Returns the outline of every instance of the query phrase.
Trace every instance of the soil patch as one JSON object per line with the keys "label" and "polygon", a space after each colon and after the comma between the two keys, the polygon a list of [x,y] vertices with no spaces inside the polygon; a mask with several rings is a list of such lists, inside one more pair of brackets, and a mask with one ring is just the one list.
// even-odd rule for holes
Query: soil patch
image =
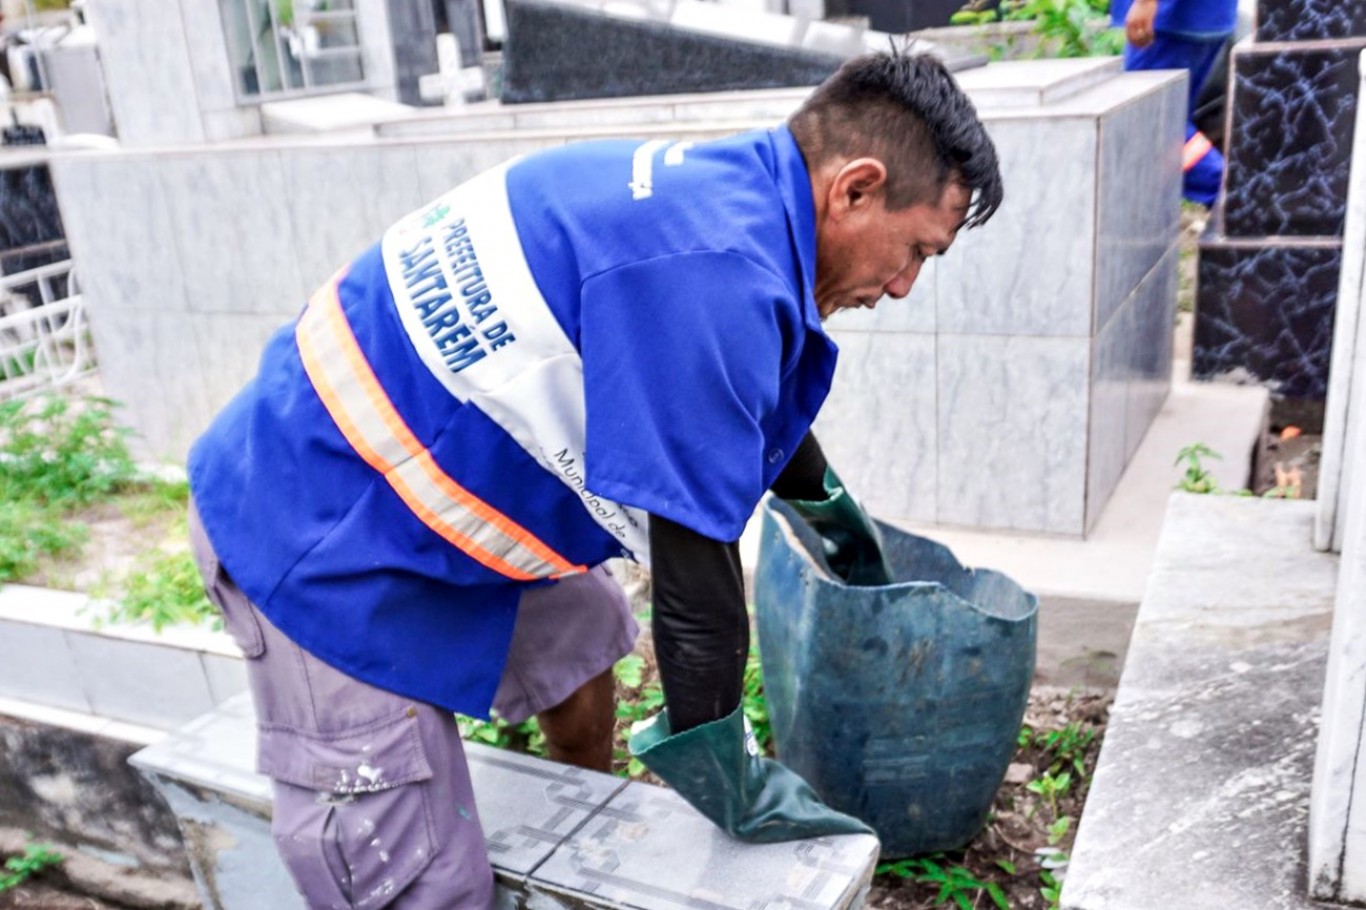
{"label": "soil patch", "polygon": [[[874,910],[926,910],[937,907],[1003,907],[1012,910],[1044,910],[1057,905],[1044,891],[1062,880],[1113,702],[1113,692],[1075,692],[1036,686],[1031,693],[1024,724],[1032,733],[1020,747],[997,794],[987,824],[977,837],[962,849],[930,857],[930,864],[910,863],[907,876],[884,870],[876,877],[867,905]],[[1059,780],[1065,772],[1070,782],[1065,791],[1048,799],[1042,780]],[[978,887],[961,886],[945,891],[946,880],[979,882]],[[995,885],[1005,903],[995,902],[986,885]]]}

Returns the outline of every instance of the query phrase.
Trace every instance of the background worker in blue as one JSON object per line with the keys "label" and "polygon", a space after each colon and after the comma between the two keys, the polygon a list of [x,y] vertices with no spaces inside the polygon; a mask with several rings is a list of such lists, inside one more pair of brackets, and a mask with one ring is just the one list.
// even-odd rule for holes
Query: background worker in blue
{"label": "background worker in blue", "polygon": [[[548,150],[479,175],[402,220],[313,295],[300,317],[268,343],[257,377],[217,417],[191,453],[192,541],[208,591],[246,656],[260,732],[258,767],[275,780],[274,831],[282,856],[311,907],[489,908],[493,881],[453,712],[540,718],[553,758],[605,770],[611,758],[612,664],[631,649],[636,630],[624,597],[599,564],[621,554],[652,564],[652,623],[668,713],[639,736],[642,759],[734,836],[760,841],[867,829],[822,805],[796,775],[750,751],[739,706],[749,631],[736,539],[765,491],[804,501],[844,501],[809,430],[832,379],[836,350],[820,323],[837,311],[908,294],[925,260],[992,215],[1003,197],[995,151],[969,101],[937,60],[891,52],[855,59],[817,90],[785,126],[704,143],[599,142]],[[844,548],[863,545],[854,526]]]}
{"label": "background worker in blue", "polygon": [[1189,120],[1197,98],[1224,43],[1233,34],[1237,13],[1237,0],[1113,0],[1111,10],[1112,22],[1125,30],[1126,45],[1124,57],[1126,70],[1184,69],[1189,72],[1186,141],[1183,151],[1183,195],[1189,200],[1209,207],[1213,205],[1219,193],[1224,167],[1223,153]]}

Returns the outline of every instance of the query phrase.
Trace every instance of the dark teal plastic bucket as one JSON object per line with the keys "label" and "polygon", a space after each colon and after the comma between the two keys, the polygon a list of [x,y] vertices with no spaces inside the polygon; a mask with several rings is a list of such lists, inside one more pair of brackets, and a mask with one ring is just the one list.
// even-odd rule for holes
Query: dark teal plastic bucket
{"label": "dark teal plastic bucket", "polygon": [[1016,747],[1035,664],[1037,599],[1001,573],[964,568],[945,546],[880,523],[885,553],[898,582],[884,587],[849,587],[829,572],[819,538],[788,505],[770,496],[763,505],[762,536],[754,593],[766,696],[779,760],[803,776],[829,805],[864,820],[878,831],[886,858],[960,847],[980,831]]}

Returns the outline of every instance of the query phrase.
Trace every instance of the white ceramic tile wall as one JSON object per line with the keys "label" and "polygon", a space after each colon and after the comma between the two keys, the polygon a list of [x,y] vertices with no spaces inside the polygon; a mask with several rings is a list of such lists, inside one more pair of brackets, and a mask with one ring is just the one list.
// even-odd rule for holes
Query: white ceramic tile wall
{"label": "white ceramic tile wall", "polygon": [[932,522],[936,520],[937,485],[935,336],[927,334],[846,332],[837,330],[832,333],[840,349],[834,387],[814,429],[832,466],[870,512],[882,518]]}
{"label": "white ceramic tile wall", "polygon": [[120,141],[128,147],[203,140],[184,25],[177,9],[167,10],[162,4],[119,0],[91,0],[86,11],[99,37],[101,63]]}
{"label": "white ceramic tile wall", "polygon": [[59,157],[52,162],[52,173],[67,236],[78,270],[88,309],[94,314],[131,308],[164,307],[172,311],[184,309],[187,292],[174,239],[175,230],[156,173],[156,160],[137,156],[94,156]]}
{"label": "white ceramic tile wall", "polygon": [[[412,152],[408,148],[385,151],[375,148],[316,149],[283,149],[279,155],[288,192],[286,201],[295,233],[303,286],[311,290],[326,281],[337,269],[376,242],[391,222],[423,201]],[[380,208],[399,209],[398,217],[385,219]],[[338,192],[338,187],[366,187],[365,192]]]}
{"label": "white ceramic tile wall", "polygon": [[1096,294],[1094,330],[1097,335],[1126,298],[1157,263],[1178,231],[1180,210],[1181,162],[1180,150],[1184,136],[1185,81],[1176,80],[1113,111],[1101,120]]}
{"label": "white ceramic tile wall", "polygon": [[176,461],[183,460],[185,449],[211,413],[205,384],[206,366],[198,340],[197,320],[182,310],[130,310],[102,312],[97,309],[90,313],[92,332],[101,363],[100,373],[106,394],[124,405],[123,419],[138,432],[129,442],[139,457]]}
{"label": "white ceramic tile wall", "polygon": [[1134,454],[1166,399],[1171,387],[1172,359],[1172,327],[1175,322],[1179,256],[1178,248],[1174,242],[1135,294],[1133,299],[1132,330],[1129,336],[1130,364],[1125,441],[1126,462]]}
{"label": "white ceramic tile wall", "polygon": [[1120,308],[1094,341],[1090,368],[1091,394],[1089,405],[1088,454],[1086,466],[1086,527],[1092,528],[1121,477],[1127,461],[1126,438],[1131,377],[1132,341],[1135,307],[1128,305]]}
{"label": "white ceramic tile wall", "polygon": [[1094,252],[1096,128],[1095,119],[1001,120],[987,123],[998,151],[1006,193],[1004,205],[984,227],[963,231],[947,254],[937,260],[938,326],[941,332],[1006,335],[1087,336],[1090,332]]}
{"label": "white ceramic tile wall", "polygon": [[178,11],[185,25],[184,31],[190,66],[193,73],[193,88],[201,112],[225,111],[236,107],[235,77],[230,64],[227,39],[220,10],[220,0],[177,0]]}
{"label": "white ceramic tile wall", "polygon": [[515,156],[524,155],[542,148],[563,144],[563,139],[558,140],[536,136],[518,137],[510,134],[505,138],[487,141],[437,142],[420,142],[413,145],[416,166],[424,202],[433,199],[485,170],[496,166]]}
{"label": "white ceramic tile wall", "polygon": [[1108,321],[1093,344],[1086,519],[1088,529],[1094,525],[1128,462],[1142,440],[1170,390],[1172,359],[1172,327],[1175,317],[1178,250],[1174,243]]}
{"label": "white ceramic tile wall", "polygon": [[387,3],[359,2],[357,6],[357,25],[362,45],[362,64],[368,92],[391,100],[397,100],[397,81],[391,34],[389,26]]}
{"label": "white ceramic tile wall", "polygon": [[60,628],[0,619],[0,695],[51,706],[86,712],[91,710],[74,657]]}
{"label": "white ceramic tile wall", "polygon": [[[188,290],[186,304],[191,312],[277,312],[283,307],[292,308],[307,292],[295,241],[296,232],[315,229],[312,223],[294,224],[289,200],[295,189],[286,181],[279,151],[270,149],[221,154],[204,153],[165,156],[158,169]],[[320,222],[329,216],[325,208],[312,216]]]}
{"label": "white ceramic tile wall", "polygon": [[214,702],[197,652],[137,642],[121,642],[121,648],[107,647],[107,640],[97,634],[66,631],[65,635],[93,712],[106,717],[164,729],[176,727],[212,710]]}
{"label": "white ceramic tile wall", "polygon": [[184,421],[177,436],[158,439],[157,451],[185,453],[195,438],[205,429],[212,418],[241,388],[255,374],[261,353],[269,339],[284,326],[291,322],[303,304],[302,298],[290,311],[277,314],[206,314],[193,318],[194,342],[202,360],[195,374],[206,403],[204,411]]}
{"label": "white ceramic tile wall", "polygon": [[1077,535],[1083,533],[1090,339],[941,335],[938,344],[938,521],[949,524],[1031,530]]}
{"label": "white ceramic tile wall", "polygon": [[205,141],[209,143],[230,141],[260,135],[264,132],[259,106],[251,105],[201,113]]}

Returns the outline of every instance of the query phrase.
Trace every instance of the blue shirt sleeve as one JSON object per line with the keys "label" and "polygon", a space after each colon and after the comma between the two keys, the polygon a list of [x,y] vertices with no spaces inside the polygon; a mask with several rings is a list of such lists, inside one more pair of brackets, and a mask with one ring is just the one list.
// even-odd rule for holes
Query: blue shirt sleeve
{"label": "blue shirt sleeve", "polygon": [[675,254],[621,266],[588,278],[582,285],[581,340],[586,406],[586,470],[588,487],[594,492],[660,515],[712,539],[736,540],[764,491],[765,420],[780,403],[779,385],[793,332],[785,327],[801,325],[799,307],[784,282],[770,270],[739,253],[713,251]]}

